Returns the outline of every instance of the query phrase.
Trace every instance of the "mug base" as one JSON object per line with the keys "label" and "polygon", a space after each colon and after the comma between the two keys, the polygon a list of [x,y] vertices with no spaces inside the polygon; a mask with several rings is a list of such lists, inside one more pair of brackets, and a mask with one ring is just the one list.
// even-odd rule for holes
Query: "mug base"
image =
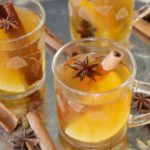
{"label": "mug base", "polygon": [[113,137],[111,137],[111,138],[104,141],[102,141],[98,143],[87,143],[76,140],[72,138],[67,135],[62,131],[61,130],[60,128],[59,131],[59,135],[61,138],[62,139],[67,143],[73,147],[81,149],[84,149],[89,150],[93,149],[97,150],[95,149],[105,150],[111,148],[116,145],[120,143],[120,141],[121,141],[125,138],[127,130],[127,128],[126,126],[123,130],[122,128],[122,131]]}

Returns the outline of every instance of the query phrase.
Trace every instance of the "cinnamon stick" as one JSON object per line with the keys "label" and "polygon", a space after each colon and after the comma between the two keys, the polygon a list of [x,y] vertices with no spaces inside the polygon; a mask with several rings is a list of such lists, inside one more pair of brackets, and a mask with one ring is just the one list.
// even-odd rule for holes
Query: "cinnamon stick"
{"label": "cinnamon stick", "polygon": [[63,41],[56,36],[48,27],[45,27],[45,33],[46,31],[45,38],[45,43],[51,48],[57,51],[58,50],[64,45]]}
{"label": "cinnamon stick", "polygon": [[135,28],[144,34],[146,34],[144,35],[150,38],[150,23],[144,20],[145,19],[140,19],[140,20],[136,22],[133,26]]}
{"label": "cinnamon stick", "polygon": [[15,22],[16,28],[13,28],[11,25],[8,30],[9,31],[6,31],[9,37],[14,38],[16,38],[16,32],[18,35],[18,37],[25,34],[25,32],[18,16],[13,5],[12,1],[10,0],[6,0],[6,1],[0,4],[1,12],[0,16],[1,16],[0,18],[7,19],[8,17],[11,18],[15,19]]}
{"label": "cinnamon stick", "polygon": [[18,123],[18,120],[16,116],[10,111],[1,103],[0,104],[0,126],[7,132],[12,132],[16,127]]}
{"label": "cinnamon stick", "polygon": [[28,116],[26,116],[31,128],[35,133],[37,137],[39,140],[39,144],[41,148],[41,150],[56,150],[56,148],[51,138],[48,133],[48,132],[41,121],[41,120],[38,115],[38,114],[34,112],[30,112],[26,115]]}
{"label": "cinnamon stick", "polygon": [[[64,42],[59,38],[47,27],[45,29],[45,42],[47,46],[54,50],[55,50],[56,53],[64,44]],[[74,56],[74,54],[77,54],[76,49],[73,51],[73,48],[72,50],[69,46],[67,49],[66,47],[65,53],[70,57]]]}
{"label": "cinnamon stick", "polygon": [[123,54],[120,52],[116,50],[112,51],[104,58],[104,59],[101,63],[101,64],[103,71],[106,71],[107,72],[112,70],[116,68],[123,58]]}
{"label": "cinnamon stick", "polygon": [[150,35],[149,37],[144,34],[142,34],[144,33],[140,31],[135,28],[133,28],[133,34],[138,38],[144,42],[146,44],[150,46]]}
{"label": "cinnamon stick", "polygon": [[19,24],[20,22],[20,21],[15,10],[13,5],[12,4],[11,0],[9,0],[5,2],[4,1],[3,6],[6,12],[7,16],[15,18],[18,22]]}
{"label": "cinnamon stick", "polygon": [[0,18],[1,20],[4,16],[6,18],[7,17],[7,13],[6,13],[4,8],[0,3]]}

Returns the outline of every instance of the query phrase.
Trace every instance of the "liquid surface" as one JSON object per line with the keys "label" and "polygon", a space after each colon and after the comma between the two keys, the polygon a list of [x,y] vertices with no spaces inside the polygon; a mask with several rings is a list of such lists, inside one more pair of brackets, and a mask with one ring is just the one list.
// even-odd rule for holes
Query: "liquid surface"
{"label": "liquid surface", "polygon": [[59,72],[59,76],[63,82],[64,83],[70,87],[79,90],[89,92],[95,92],[93,93],[100,92],[104,92],[115,89],[116,88],[126,81],[130,76],[130,73],[127,68],[123,64],[119,64],[115,69],[107,73],[101,75],[101,73],[97,75],[94,76],[94,80],[90,78],[86,75],[85,76],[82,82],[79,77],[73,77],[80,71],[75,70],[68,66],[74,64],[75,60],[78,60],[82,62],[88,57],[89,65],[96,64],[98,64],[99,65],[92,69],[98,73],[100,69],[100,61],[105,57],[103,56],[99,58],[95,57],[97,55],[95,54],[88,54],[86,55],[79,55],[73,58],[68,60],[63,67],[59,68],[61,71]]}

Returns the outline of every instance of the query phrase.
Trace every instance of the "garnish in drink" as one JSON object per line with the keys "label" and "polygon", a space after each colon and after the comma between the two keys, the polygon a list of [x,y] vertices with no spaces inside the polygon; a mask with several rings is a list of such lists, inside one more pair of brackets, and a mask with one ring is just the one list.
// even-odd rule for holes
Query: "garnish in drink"
{"label": "garnish in drink", "polygon": [[83,62],[79,61],[80,60],[76,60],[75,59],[74,64],[69,65],[71,68],[78,71],[74,77],[79,77],[81,80],[81,82],[84,78],[86,76],[94,80],[95,80],[94,75],[98,75],[99,73],[94,70],[95,67],[99,65],[97,64],[89,64],[89,60],[88,55],[84,60]]}
{"label": "garnish in drink", "polygon": [[108,95],[103,93],[113,90],[118,87],[127,80],[130,76],[130,72],[126,66],[122,63],[123,55],[119,50],[114,50],[107,54],[94,53],[80,54],[75,56],[69,59],[62,65],[58,66],[58,75],[62,82],[67,86],[76,91],[70,91],[69,89],[61,87],[56,85],[57,110],[58,114],[59,121],[59,125],[61,129],[65,134],[73,139],[81,142],[92,143],[96,143],[103,142],[107,140],[111,140],[116,137],[122,136],[126,129],[126,124],[130,111],[131,95],[131,91],[126,87],[116,92],[113,92]]}

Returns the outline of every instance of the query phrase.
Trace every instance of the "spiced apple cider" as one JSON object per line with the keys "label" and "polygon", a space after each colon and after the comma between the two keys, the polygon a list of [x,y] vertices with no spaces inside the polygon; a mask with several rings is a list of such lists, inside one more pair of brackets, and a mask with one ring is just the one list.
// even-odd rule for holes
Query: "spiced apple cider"
{"label": "spiced apple cider", "polygon": [[[65,88],[56,85],[57,110],[60,129],[65,136],[70,138],[76,141],[87,143],[100,143],[105,141],[114,139],[116,137],[122,136],[126,131],[126,126],[128,118],[130,112],[131,92],[129,88],[125,87],[122,89],[114,91],[116,89],[126,81],[130,76],[130,72],[126,66],[122,61],[123,55],[120,51],[112,50],[109,54],[103,55],[99,53],[94,53],[80,54],[67,59],[65,63],[58,65],[58,76],[61,81],[65,84]],[[107,94],[108,90],[111,93]]]}
{"label": "spiced apple cider", "polygon": [[131,34],[132,25],[134,10],[134,0],[69,0],[70,23],[71,34],[72,38],[77,40],[78,39],[88,37],[99,37],[114,40],[119,42],[120,43],[124,44],[128,41]]}
{"label": "spiced apple cider", "polygon": [[[40,84],[44,76],[44,70],[45,66],[44,59],[44,28],[42,24],[41,19],[38,14],[31,9],[21,6],[15,4],[11,1],[7,0],[0,3],[0,73],[0,92],[8,94],[13,93],[23,93],[31,89]],[[34,3],[31,4],[36,8],[34,5],[37,5]],[[28,6],[28,3],[25,5]]]}

